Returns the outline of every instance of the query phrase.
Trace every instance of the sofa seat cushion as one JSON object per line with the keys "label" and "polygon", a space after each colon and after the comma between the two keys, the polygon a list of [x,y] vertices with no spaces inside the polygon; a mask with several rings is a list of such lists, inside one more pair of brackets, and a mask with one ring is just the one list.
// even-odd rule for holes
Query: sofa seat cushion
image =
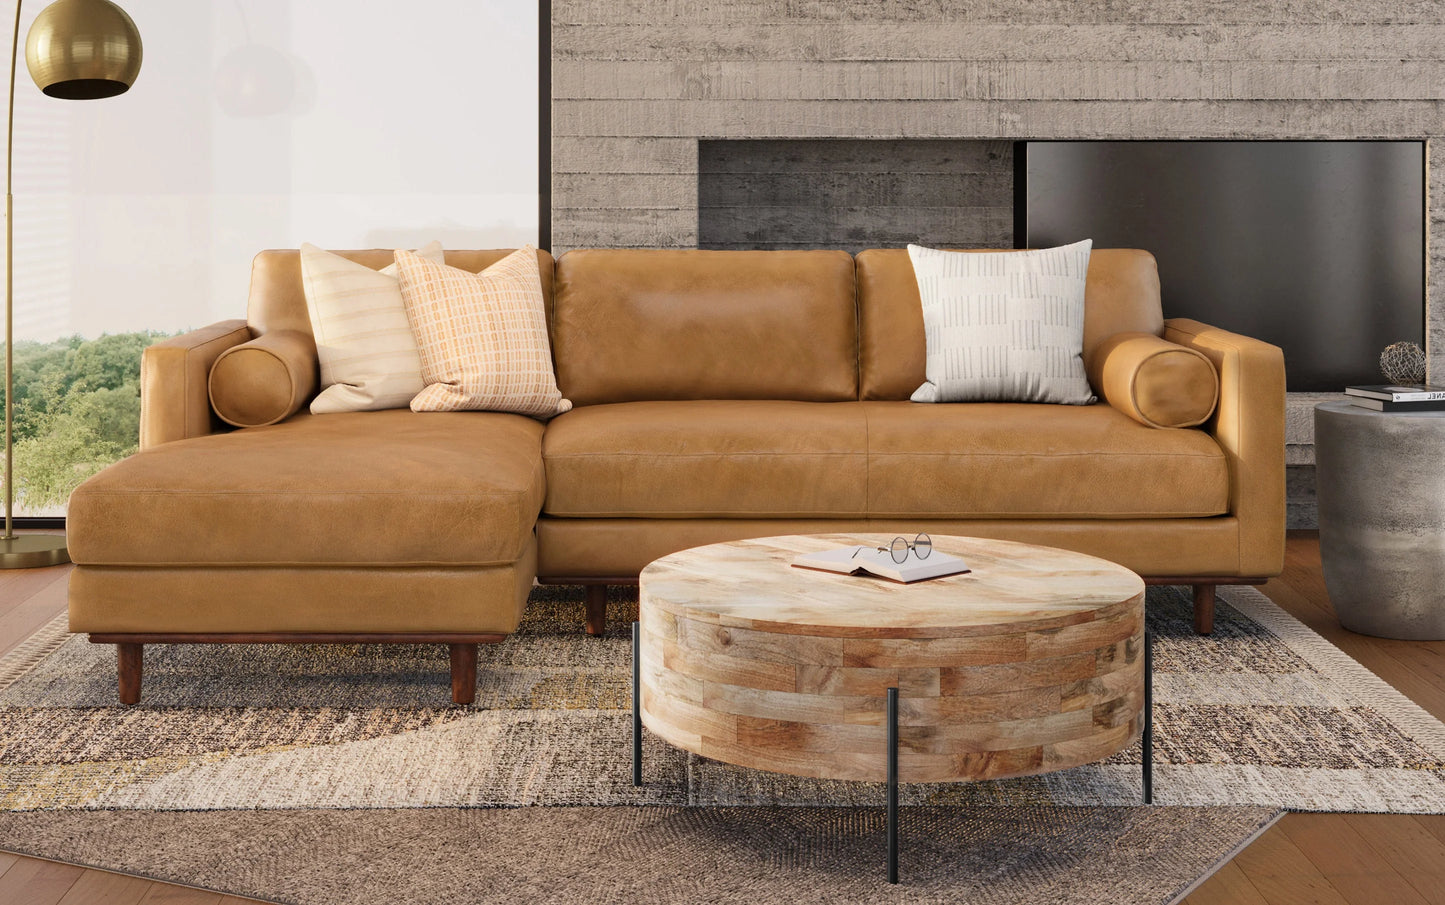
{"label": "sofa seat cushion", "polygon": [[981,403],[933,405],[880,401],[860,403],[868,423],[868,516],[877,518],[1165,518],[1214,516],[1228,512],[1229,476],[1225,455],[1209,433],[1194,429],[1163,431],[1147,427],[1108,405],[1073,406]]}
{"label": "sofa seat cushion", "polygon": [[83,565],[162,565],[475,566],[513,563],[529,546],[546,487],[541,455],[542,424],[523,416],[497,413],[418,413],[393,411],[296,416],[279,424],[161,444],[115,464],[83,483],[70,498],[68,532],[72,560]]}
{"label": "sofa seat cushion", "polygon": [[784,401],[707,400],[636,402],[581,406],[550,421],[542,447],[547,470],[547,514],[560,517],[860,517],[866,510],[867,433],[861,406],[855,402],[819,403]]}

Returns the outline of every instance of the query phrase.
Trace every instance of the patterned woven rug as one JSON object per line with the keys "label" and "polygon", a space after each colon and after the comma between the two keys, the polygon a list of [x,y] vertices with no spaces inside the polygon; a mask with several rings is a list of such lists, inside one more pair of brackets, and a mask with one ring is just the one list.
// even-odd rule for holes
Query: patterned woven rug
{"label": "patterned woven rug", "polygon": [[[523,629],[504,644],[482,648],[476,706],[450,706],[446,651],[437,646],[148,646],[143,705],[127,709],[116,704],[113,648],[66,635],[61,618],[0,663],[0,811],[394,808],[548,805],[758,805],[873,806],[882,799],[877,785],[800,779],[737,768],[687,755],[650,736],[645,739],[645,789],[630,784],[630,646],[627,628],[635,614],[635,594],[610,601],[612,632],[603,640],[580,633],[580,589],[537,589]],[[1445,726],[1248,587],[1223,589],[1213,637],[1194,636],[1184,589],[1151,588],[1148,605],[1156,663],[1156,802],[1162,804],[1256,806],[1308,810],[1445,813]],[[916,805],[1136,805],[1141,798],[1138,746],[1101,763],[1037,777],[988,783],[904,786],[902,802]]]}
{"label": "patterned woven rug", "polygon": [[430,905],[546,903],[569,905],[804,905],[808,903],[889,903],[893,905],[1091,905],[1161,905],[1179,900],[1216,867],[1271,823],[1277,812],[1255,808],[1066,808],[1030,806],[980,809],[918,808],[901,811],[900,885],[884,882],[884,823],[881,808],[691,808],[661,807],[271,811],[64,811],[0,814],[0,835],[6,847],[225,892],[302,905]]}
{"label": "patterned woven rug", "polygon": [[1149,905],[1177,901],[1287,808],[1445,813],[1445,727],[1251,589],[1224,590],[1213,638],[1193,636],[1188,597],[1179,589],[1150,589],[1149,618],[1156,640],[1156,801],[1209,807],[1140,807],[1138,748],[1105,762],[1049,776],[982,784],[905,786],[903,822],[903,887],[881,884],[881,788],[867,784],[822,782],[756,773],[685,755],[649,736],[645,789],[631,787],[628,760],[630,649],[626,628],[636,611],[625,591],[609,604],[614,632],[602,640],[580,634],[580,590],[538,589],[522,632],[482,654],[477,706],[450,706],[446,653],[441,647],[157,646],[147,649],[144,704],[130,709],[115,704],[114,649],[66,635],[62,618],[0,662],[0,837],[3,848],[277,901],[321,905],[387,900],[423,903],[543,901],[788,904],[817,901],[1016,903],[1094,901]]}

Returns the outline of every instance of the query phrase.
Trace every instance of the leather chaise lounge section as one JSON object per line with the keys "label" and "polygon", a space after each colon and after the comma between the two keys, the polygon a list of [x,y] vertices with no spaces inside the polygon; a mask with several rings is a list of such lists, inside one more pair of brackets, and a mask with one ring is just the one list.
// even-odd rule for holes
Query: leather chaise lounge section
{"label": "leather chaise lounge section", "polygon": [[[545,423],[509,414],[390,411],[314,416],[303,412],[272,426],[230,430],[210,410],[206,384],[211,364],[226,349],[279,329],[311,337],[296,251],[263,251],[254,264],[248,318],[197,330],[147,348],[142,367],[142,451],[82,484],[70,501],[70,629],[118,646],[122,701],[138,701],[142,644],[165,642],[419,642],[451,645],[454,700],[473,700],[477,644],[499,642],[516,629],[533,582],[587,584],[587,631],[603,632],[606,585],[632,583],[648,561],[686,547],[742,538],[805,532],[933,533],[984,536],[1066,547],[1120,562],[1151,581],[1194,584],[1197,630],[1210,631],[1215,584],[1258,582],[1282,570],[1284,534],[1284,371],[1278,348],[1193,321],[1163,319],[1157,270],[1146,252],[1103,249],[1091,257],[1086,302],[1084,361],[1097,389],[1102,362],[1122,333],[1146,333],[1203,353],[1219,375],[1218,405],[1199,428],[1159,429],[1139,422],[1113,397],[1091,406],[910,403],[925,370],[921,308],[907,253],[902,250],[765,252],[590,250],[539,256],[559,387],[575,408]],[[447,252],[448,263],[478,272],[507,251]],[[375,268],[390,263],[390,251],[343,252]]]}

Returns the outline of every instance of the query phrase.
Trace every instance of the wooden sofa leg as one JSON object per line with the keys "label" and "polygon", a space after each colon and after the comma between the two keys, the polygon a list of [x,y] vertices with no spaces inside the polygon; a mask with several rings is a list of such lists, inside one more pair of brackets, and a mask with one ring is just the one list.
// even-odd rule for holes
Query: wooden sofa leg
{"label": "wooden sofa leg", "polygon": [[139,702],[142,684],[143,656],[143,644],[139,643],[117,643],[119,700],[124,705],[134,705]]}
{"label": "wooden sofa leg", "polygon": [[607,585],[591,584],[585,586],[586,633],[590,636],[601,636],[605,634],[607,617],[606,612]]}
{"label": "wooden sofa leg", "polygon": [[454,644],[449,645],[453,701],[457,704],[472,704],[475,698],[477,671],[478,645],[474,643]]}
{"label": "wooden sofa leg", "polygon": [[1213,630],[1216,584],[1194,584],[1193,589],[1193,604],[1194,626],[1196,633],[1202,635],[1210,635]]}

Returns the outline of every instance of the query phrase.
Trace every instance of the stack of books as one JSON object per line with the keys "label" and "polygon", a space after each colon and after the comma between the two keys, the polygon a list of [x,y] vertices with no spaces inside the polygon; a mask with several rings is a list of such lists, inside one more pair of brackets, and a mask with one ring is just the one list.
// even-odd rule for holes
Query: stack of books
{"label": "stack of books", "polygon": [[1445,387],[1421,385],[1367,385],[1346,387],[1345,393],[1352,404],[1379,411],[1445,411]]}

